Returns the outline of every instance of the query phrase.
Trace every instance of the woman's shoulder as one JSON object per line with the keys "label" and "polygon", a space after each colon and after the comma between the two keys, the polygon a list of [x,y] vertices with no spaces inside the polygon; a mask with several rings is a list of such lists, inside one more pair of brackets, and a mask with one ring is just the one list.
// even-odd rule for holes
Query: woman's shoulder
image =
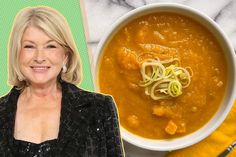
{"label": "woman's shoulder", "polygon": [[17,88],[17,87],[14,86],[8,93],[0,97],[0,108],[6,105],[3,104],[6,104],[9,100],[16,99],[17,99],[18,95],[19,97],[20,92]]}
{"label": "woman's shoulder", "polygon": [[0,97],[0,111],[4,106],[5,108],[5,105],[9,98],[10,94],[11,93],[9,93],[5,95]]}
{"label": "woman's shoulder", "polygon": [[100,93],[98,92],[92,91],[81,89],[79,90],[82,92],[85,99],[88,99],[92,101],[97,105],[101,105],[103,106],[105,104],[110,104],[108,103],[112,101],[113,103],[113,99],[112,96],[104,93]]}
{"label": "woman's shoulder", "polygon": [[81,88],[73,84],[69,83],[64,83],[64,85],[62,85],[64,93],[68,95],[73,95],[71,96],[77,97],[89,99],[99,101],[105,101],[106,99],[110,99],[111,97],[110,95],[102,93],[94,92],[96,91],[91,91],[84,89]]}
{"label": "woman's shoulder", "polygon": [[[68,83],[67,83],[63,85],[62,84],[64,96],[66,95],[67,99],[71,101],[74,105],[75,107],[86,106],[90,108],[102,109],[106,109],[113,108],[114,104],[114,100],[113,100],[112,96],[108,95],[109,94],[100,93],[83,89],[72,84]],[[76,104],[73,103],[76,102]]]}
{"label": "woman's shoulder", "polygon": [[10,105],[9,106],[8,102],[10,99],[10,93],[9,93],[1,97],[0,98],[0,130],[2,127],[2,125],[5,120],[6,122],[6,117],[9,113],[9,109]]}

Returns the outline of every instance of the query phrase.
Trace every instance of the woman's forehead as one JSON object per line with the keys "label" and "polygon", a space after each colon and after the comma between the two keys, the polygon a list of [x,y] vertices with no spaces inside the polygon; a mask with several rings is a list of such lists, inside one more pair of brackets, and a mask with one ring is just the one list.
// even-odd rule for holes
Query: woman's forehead
{"label": "woman's forehead", "polygon": [[39,43],[43,43],[56,42],[56,41],[49,36],[41,29],[37,27],[33,26],[28,26],[30,27],[27,27],[23,34],[22,38],[22,42],[30,42],[35,43],[35,42]]}
{"label": "woman's forehead", "polygon": [[27,27],[23,34],[23,37],[21,38],[26,39],[24,38],[36,39],[41,38],[46,40],[50,40],[51,38],[41,29],[37,27],[33,26],[28,26],[30,27]]}

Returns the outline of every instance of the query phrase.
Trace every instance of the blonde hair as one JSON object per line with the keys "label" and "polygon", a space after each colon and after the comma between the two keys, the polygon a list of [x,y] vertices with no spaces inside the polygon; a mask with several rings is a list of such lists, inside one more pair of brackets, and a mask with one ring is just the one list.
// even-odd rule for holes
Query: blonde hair
{"label": "blonde hair", "polygon": [[36,7],[28,7],[20,11],[15,18],[8,44],[8,72],[9,76],[8,81],[10,85],[16,86],[21,89],[22,89],[26,86],[26,82],[24,76],[21,72],[19,66],[19,56],[21,48],[21,42],[24,31],[30,26],[34,26],[42,30],[51,38],[63,46],[67,54],[67,62],[66,64],[67,70],[66,74],[61,72],[58,76],[58,79],[61,79],[65,81],[76,85],[79,84],[82,78],[82,73],[81,60],[75,43],[71,32],[68,24],[65,18],[60,13],[53,9],[48,7],[42,6],[38,6]]}

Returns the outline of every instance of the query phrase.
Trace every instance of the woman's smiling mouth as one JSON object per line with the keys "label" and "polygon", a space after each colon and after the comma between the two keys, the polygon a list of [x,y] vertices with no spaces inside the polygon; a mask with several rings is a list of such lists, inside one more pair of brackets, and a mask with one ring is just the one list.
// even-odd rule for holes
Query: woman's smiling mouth
{"label": "woman's smiling mouth", "polygon": [[32,68],[34,72],[45,72],[51,67],[49,66],[30,66],[31,70]]}

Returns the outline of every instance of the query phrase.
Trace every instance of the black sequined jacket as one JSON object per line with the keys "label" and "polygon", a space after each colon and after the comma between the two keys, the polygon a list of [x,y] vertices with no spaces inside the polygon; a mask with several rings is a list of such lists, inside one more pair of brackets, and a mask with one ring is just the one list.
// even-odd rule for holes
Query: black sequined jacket
{"label": "black sequined jacket", "polygon": [[[117,111],[111,96],[104,95],[83,90],[69,83],[60,80],[62,88],[62,104],[59,133],[57,141],[57,153],[56,157],[123,157],[124,155],[123,147],[120,135]],[[12,157],[13,134],[17,100],[20,94],[19,90],[14,87],[8,94],[0,99],[0,157]]]}

